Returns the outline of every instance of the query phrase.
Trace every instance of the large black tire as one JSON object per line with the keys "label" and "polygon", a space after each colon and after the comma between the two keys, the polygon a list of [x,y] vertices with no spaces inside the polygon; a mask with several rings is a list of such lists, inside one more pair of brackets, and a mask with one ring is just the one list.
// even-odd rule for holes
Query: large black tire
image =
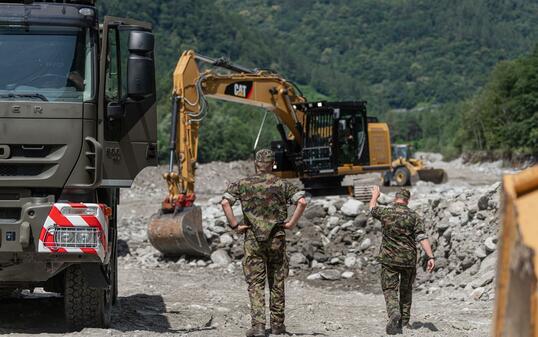
{"label": "large black tire", "polygon": [[65,285],[64,302],[65,318],[71,330],[80,330],[86,327],[103,328],[110,328],[112,303],[112,291],[111,287],[107,289],[95,289],[88,286],[82,271],[80,265],[72,265],[65,272]]}
{"label": "large black tire", "polygon": [[20,293],[20,291],[18,289],[14,288],[0,288],[0,299],[6,299],[18,296]]}
{"label": "large black tire", "polygon": [[397,186],[409,186],[411,183],[411,175],[409,171],[406,167],[398,167],[394,173],[393,178],[393,180]]}

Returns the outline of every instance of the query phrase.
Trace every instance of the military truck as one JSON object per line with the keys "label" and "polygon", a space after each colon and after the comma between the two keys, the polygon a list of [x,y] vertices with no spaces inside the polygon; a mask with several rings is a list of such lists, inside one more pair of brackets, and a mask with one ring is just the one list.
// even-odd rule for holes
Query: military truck
{"label": "military truck", "polygon": [[100,26],[94,0],[36,1],[0,1],[0,291],[5,295],[17,291],[39,288],[64,295],[65,319],[74,330],[89,327],[106,327],[110,325],[111,308],[117,297],[117,210],[120,187],[129,187],[140,169],[157,163],[156,134],[154,39],[151,26],[147,23],[116,17],[105,17]]}

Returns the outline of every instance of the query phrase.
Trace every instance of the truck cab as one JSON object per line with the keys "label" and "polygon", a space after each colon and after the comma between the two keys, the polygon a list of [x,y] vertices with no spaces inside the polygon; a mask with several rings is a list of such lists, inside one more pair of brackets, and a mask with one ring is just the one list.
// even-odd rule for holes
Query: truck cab
{"label": "truck cab", "polygon": [[43,288],[47,291],[64,294],[66,320],[74,330],[89,326],[106,328],[110,323],[110,311],[117,295],[116,261],[117,213],[120,187],[130,187],[134,178],[143,167],[157,164],[156,133],[154,39],[151,26],[147,23],[123,18],[105,17],[100,25],[94,0],[38,1],[0,2],[0,140],[0,295],[27,289]]}

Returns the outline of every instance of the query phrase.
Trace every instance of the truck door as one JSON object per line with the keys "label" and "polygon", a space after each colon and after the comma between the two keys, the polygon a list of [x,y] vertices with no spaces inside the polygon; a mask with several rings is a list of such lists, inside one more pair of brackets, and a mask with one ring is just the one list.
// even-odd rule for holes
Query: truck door
{"label": "truck door", "polygon": [[155,80],[154,51],[154,37],[152,33],[150,24],[128,19],[112,17],[105,17],[102,28],[101,43],[101,51],[99,63],[99,117],[98,134],[99,140],[103,146],[103,175],[102,186],[119,187],[130,187],[134,178],[145,166],[157,165],[157,126]]}

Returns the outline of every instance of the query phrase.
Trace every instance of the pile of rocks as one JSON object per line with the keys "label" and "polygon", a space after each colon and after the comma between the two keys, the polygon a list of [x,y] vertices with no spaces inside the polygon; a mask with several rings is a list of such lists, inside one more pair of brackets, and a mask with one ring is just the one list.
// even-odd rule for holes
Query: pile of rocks
{"label": "pile of rocks", "polygon": [[[499,201],[500,183],[489,186],[472,188],[447,185],[436,185],[420,182],[412,189],[413,197],[410,206],[424,217],[425,225],[437,259],[437,271],[431,275],[421,270],[418,276],[419,288],[431,292],[439,288],[448,287],[462,288],[469,292],[473,291],[473,297],[486,299],[492,297],[492,284],[495,273],[496,250],[499,225]],[[367,205],[357,200],[340,197],[328,197],[311,200],[310,204],[296,229],[288,234],[288,253],[292,270],[310,272],[308,279],[324,279],[333,280],[357,277],[365,273],[375,273],[379,267],[375,258],[381,241],[381,224],[368,216]],[[218,199],[214,198],[204,209],[205,213],[206,233],[214,250],[220,255],[226,254],[232,259],[240,259],[243,255],[241,240],[226,228],[225,219],[217,205]],[[381,196],[380,203],[387,204],[393,199],[393,194]],[[422,255],[421,263],[426,262]],[[238,206],[235,213],[240,214]]]}
{"label": "pile of rocks", "polygon": [[[500,184],[473,186],[451,183],[436,185],[419,181],[411,190],[412,196],[410,207],[423,216],[429,237],[436,257],[437,271],[431,275],[419,268],[417,279],[418,288],[429,293],[444,293],[464,299],[470,298],[486,300],[493,298],[493,281],[495,274],[497,239],[499,224]],[[368,216],[368,205],[349,197],[326,197],[311,199],[305,214],[295,229],[288,234],[288,251],[291,273],[312,281],[323,280],[361,283],[365,280],[377,281],[380,266],[375,258],[381,241],[381,224]],[[240,266],[240,260],[243,256],[242,239],[227,227],[226,220],[219,204],[221,197],[215,194],[211,197],[199,198],[199,204],[203,210],[204,231],[213,252],[210,259],[191,259],[187,257],[168,259],[161,256],[148,242],[146,231],[150,215],[135,208],[123,212],[119,232],[120,246],[119,250],[120,262],[125,265],[135,264],[150,268],[211,268],[224,267],[231,271]],[[136,195],[140,196],[143,190],[149,191],[148,196],[161,195],[163,191],[151,184],[139,185]],[[381,195],[380,204],[389,204],[394,197],[394,192]],[[249,166],[245,163],[240,163],[238,171],[243,171]],[[234,205],[235,214],[241,214],[240,205]],[[224,190],[224,184],[221,180],[219,190]],[[236,172],[241,176],[245,172]]]}

